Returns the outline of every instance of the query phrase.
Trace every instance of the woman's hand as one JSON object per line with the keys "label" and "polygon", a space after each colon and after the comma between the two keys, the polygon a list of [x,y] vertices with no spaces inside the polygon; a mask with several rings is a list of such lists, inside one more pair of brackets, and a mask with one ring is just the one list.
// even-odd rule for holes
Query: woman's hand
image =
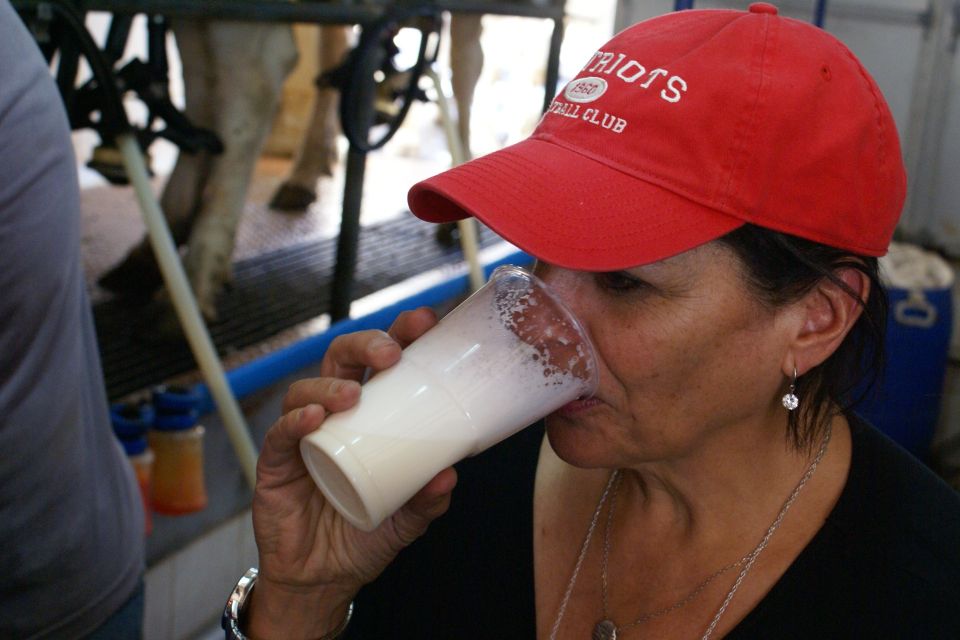
{"label": "woman's hand", "polygon": [[321,377],[299,381],[290,387],[283,404],[283,416],[269,429],[257,464],[257,482],[253,505],[253,524],[259,552],[260,572],[247,617],[247,632],[254,637],[320,637],[342,621],[349,603],[361,586],[375,579],[402,549],[424,533],[429,523],[447,510],[456,475],[452,467],[441,472],[403,507],[372,532],[361,531],[342,518],[324,498],[307,471],[300,454],[299,439],[320,427],[327,414],[351,408],[359,399],[361,391],[359,382],[368,367],[375,373],[398,362],[402,348],[417,338],[437,322],[429,308],[401,314],[388,332],[364,331],[335,338],[320,366]]}

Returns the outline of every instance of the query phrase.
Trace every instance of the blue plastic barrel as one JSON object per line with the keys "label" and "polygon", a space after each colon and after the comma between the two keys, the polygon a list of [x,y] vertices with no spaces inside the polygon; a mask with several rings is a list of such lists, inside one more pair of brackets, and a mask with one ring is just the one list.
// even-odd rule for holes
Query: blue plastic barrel
{"label": "blue plastic barrel", "polygon": [[921,460],[926,460],[939,417],[951,336],[953,309],[951,285],[942,288],[910,289],[887,287],[890,303],[890,313],[887,324],[886,351],[886,366],[875,390],[856,411],[871,423]]}

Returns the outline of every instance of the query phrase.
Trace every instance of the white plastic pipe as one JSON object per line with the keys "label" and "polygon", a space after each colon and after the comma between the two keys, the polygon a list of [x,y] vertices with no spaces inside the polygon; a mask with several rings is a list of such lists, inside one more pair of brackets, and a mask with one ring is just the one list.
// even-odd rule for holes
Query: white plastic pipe
{"label": "white plastic pipe", "polygon": [[[468,160],[454,122],[450,114],[450,106],[442,85],[441,80],[435,70],[431,67],[427,67],[423,73],[434,83],[437,96],[437,102],[452,161],[454,167]],[[467,218],[457,222],[460,235],[460,241],[465,260],[468,266],[470,286],[472,291],[477,291],[484,285],[485,281],[479,255],[477,232],[474,218]]]}
{"label": "white plastic pipe", "polygon": [[121,134],[115,139],[122,155],[127,174],[136,194],[147,229],[149,239],[181,325],[218,409],[246,479],[251,488],[255,487],[257,451],[236,399],[229,386],[223,368],[202,318],[181,263],[173,240],[159,204],[153,192],[139,144],[132,134]]}

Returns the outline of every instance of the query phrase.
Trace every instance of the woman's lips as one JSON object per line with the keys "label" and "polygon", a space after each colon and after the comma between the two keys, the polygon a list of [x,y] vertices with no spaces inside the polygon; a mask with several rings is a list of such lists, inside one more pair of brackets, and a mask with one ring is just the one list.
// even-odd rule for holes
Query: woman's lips
{"label": "woman's lips", "polygon": [[577,414],[587,410],[597,405],[601,404],[601,400],[595,397],[589,397],[585,398],[579,398],[566,404],[558,410],[559,414],[567,416]]}

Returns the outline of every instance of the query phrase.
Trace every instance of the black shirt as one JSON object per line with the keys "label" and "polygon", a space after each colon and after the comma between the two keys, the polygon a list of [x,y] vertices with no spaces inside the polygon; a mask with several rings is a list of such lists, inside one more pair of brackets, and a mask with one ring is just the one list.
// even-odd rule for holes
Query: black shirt
{"label": "black shirt", "polygon": [[[757,607],[726,636],[732,640],[811,638],[960,638],[960,496],[926,468],[882,434],[855,418],[850,418],[853,452],[846,488],[822,528]],[[432,524],[426,535],[402,552],[379,579],[359,593],[346,638],[489,639],[531,639],[535,637],[532,519],[534,480],[543,427],[537,424],[480,455],[457,464],[459,480],[449,512]]]}

